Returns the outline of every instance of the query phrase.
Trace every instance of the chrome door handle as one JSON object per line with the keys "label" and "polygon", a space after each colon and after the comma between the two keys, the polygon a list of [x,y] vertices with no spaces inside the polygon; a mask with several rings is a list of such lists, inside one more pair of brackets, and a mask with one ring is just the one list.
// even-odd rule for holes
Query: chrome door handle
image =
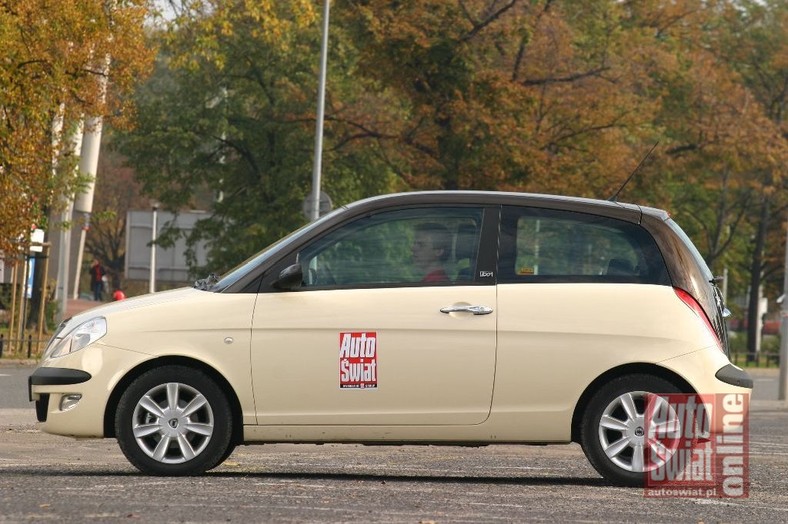
{"label": "chrome door handle", "polygon": [[479,305],[469,305],[465,306],[461,305],[454,305],[450,306],[447,306],[440,309],[441,312],[446,314],[458,312],[471,313],[474,315],[486,315],[491,313],[494,311],[491,307]]}

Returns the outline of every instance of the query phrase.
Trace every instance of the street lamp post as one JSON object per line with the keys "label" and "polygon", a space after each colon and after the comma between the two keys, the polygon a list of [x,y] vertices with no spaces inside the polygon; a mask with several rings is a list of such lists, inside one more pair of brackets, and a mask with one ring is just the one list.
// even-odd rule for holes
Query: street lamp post
{"label": "street lamp post", "polygon": [[318,83],[318,93],[316,123],[316,132],[314,156],[312,179],[311,208],[311,213],[310,220],[316,220],[320,215],[321,168],[325,98],[329,22],[330,0],[324,0],[319,76]]}
{"label": "street lamp post", "polygon": [[152,215],[151,239],[150,260],[149,291],[149,292],[154,294],[156,285],[156,244],[155,244],[157,236],[157,215],[159,203],[155,201],[151,201]]}

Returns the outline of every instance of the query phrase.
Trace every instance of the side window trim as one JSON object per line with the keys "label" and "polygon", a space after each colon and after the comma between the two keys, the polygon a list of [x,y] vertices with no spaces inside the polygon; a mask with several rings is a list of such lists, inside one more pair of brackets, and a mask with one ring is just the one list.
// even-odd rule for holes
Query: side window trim
{"label": "side window trim", "polygon": [[[471,269],[471,278],[467,280],[456,280],[435,283],[415,282],[391,282],[353,283],[345,285],[305,286],[293,291],[298,292],[330,290],[425,287],[425,285],[450,287],[465,285],[494,285],[497,259],[497,242],[498,219],[500,206],[487,206],[475,204],[453,204],[442,206],[405,206],[381,210],[377,212],[354,216],[325,232],[318,238],[311,239],[283,257],[266,272],[260,287],[260,292],[293,292],[276,289],[272,286],[281,271],[296,261],[302,253],[318,243],[323,243],[324,238],[360,220],[378,215],[415,210],[434,210],[442,208],[457,210],[478,210],[480,223],[477,227],[477,240],[470,258],[476,263]],[[481,267],[490,268],[491,276],[479,277],[479,271]],[[485,247],[494,242],[496,249],[491,251]]]}
{"label": "side window trim", "polygon": [[498,283],[499,277],[500,235],[501,206],[487,206],[484,210],[481,237],[478,245],[477,262],[474,274],[474,283],[484,285],[494,285]]}

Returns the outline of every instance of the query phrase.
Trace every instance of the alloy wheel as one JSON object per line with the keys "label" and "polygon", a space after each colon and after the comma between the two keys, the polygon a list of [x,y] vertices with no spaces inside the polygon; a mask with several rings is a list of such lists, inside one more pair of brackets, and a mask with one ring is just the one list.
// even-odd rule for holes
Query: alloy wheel
{"label": "alloy wheel", "polygon": [[210,404],[202,393],[191,386],[176,382],[168,382],[152,388],[139,399],[133,411],[132,420],[133,435],[141,450],[149,457],[158,462],[166,464],[179,464],[190,460],[202,453],[208,445],[214,432],[214,415]]}
{"label": "alloy wheel", "polygon": [[663,397],[642,391],[635,391],[622,394],[613,399],[604,410],[600,419],[598,429],[599,442],[603,451],[609,460],[622,469],[635,473],[642,473],[664,465],[674,454],[676,450],[675,446],[681,435],[681,422],[676,411]]}

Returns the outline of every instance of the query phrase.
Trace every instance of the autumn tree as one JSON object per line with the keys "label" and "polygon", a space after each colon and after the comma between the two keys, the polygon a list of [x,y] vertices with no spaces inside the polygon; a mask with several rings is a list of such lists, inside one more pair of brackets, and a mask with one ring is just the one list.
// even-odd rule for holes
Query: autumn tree
{"label": "autumn tree", "polygon": [[646,131],[653,103],[644,99],[643,89],[629,89],[648,79],[630,67],[629,50],[619,28],[622,11],[615,3],[575,2],[570,6],[552,1],[406,1],[394,3],[379,1],[357,2],[349,0],[336,8],[361,45],[360,74],[378,86],[379,106],[390,111],[378,111],[370,121],[361,113],[348,123],[364,131],[387,146],[386,154],[401,176],[413,187],[503,189],[581,193],[593,196],[606,196],[614,176],[625,176],[624,168],[632,160],[632,139]]}
{"label": "autumn tree", "polygon": [[[749,239],[764,214],[754,211],[763,197],[784,198],[785,134],[780,118],[780,78],[784,78],[784,30],[778,2],[687,1],[537,0],[337,0],[332,10],[325,134],[324,181],[340,202],[394,188],[497,189],[559,193],[605,198],[613,194],[652,144],[660,143],[620,199],[667,208],[679,218],[716,272],[732,266],[736,284],[748,280],[747,270],[735,266],[750,256]],[[176,17],[165,32],[158,73],[139,95],[141,131],[128,136],[124,150],[141,176],[145,189],[175,208],[194,205],[194,194],[215,194],[204,200],[214,213],[202,224],[198,235],[213,242],[213,268],[227,267],[301,222],[299,201],[309,192],[319,26],[314,2],[171,1]]]}
{"label": "autumn tree", "polygon": [[[664,57],[655,78],[661,86],[659,109],[654,122],[664,147],[648,171],[641,189],[652,203],[670,209],[697,244],[717,276],[729,269],[729,296],[735,296],[751,290],[746,316],[749,320],[749,347],[754,350],[758,294],[761,284],[779,271],[784,242],[774,232],[783,220],[774,221],[774,215],[782,217],[786,203],[786,135],[777,115],[785,99],[785,67],[779,65],[780,56],[785,56],[784,6],[778,2],[695,2],[670,3],[657,0],[628,3],[632,23],[657,36],[655,50]],[[768,236],[775,238],[775,242],[766,242]]]}
{"label": "autumn tree", "polygon": [[53,2],[48,0],[0,1],[0,47],[4,50],[0,66],[0,252],[11,258],[16,253],[19,242],[27,242],[31,226],[45,224],[48,211],[65,202],[79,186],[80,180],[74,170],[75,162],[70,146],[70,134],[77,129],[84,116],[107,116],[118,122],[129,113],[128,97],[136,81],[143,76],[152,57],[152,50],[145,44],[143,23],[147,10],[147,0],[64,0]]}
{"label": "autumn tree", "polygon": [[763,287],[772,297],[782,293],[785,245],[785,225],[788,220],[788,127],[785,120],[786,105],[788,98],[788,5],[778,1],[757,2],[744,1],[728,7],[724,13],[727,31],[721,35],[719,54],[739,76],[754,100],[756,106],[761,108],[768,121],[763,127],[769,131],[765,135],[745,137],[750,142],[760,142],[764,151],[763,160],[758,168],[750,171],[750,181],[754,195],[752,213],[751,243],[747,247],[748,259],[748,351],[754,352],[758,315],[759,288]]}

